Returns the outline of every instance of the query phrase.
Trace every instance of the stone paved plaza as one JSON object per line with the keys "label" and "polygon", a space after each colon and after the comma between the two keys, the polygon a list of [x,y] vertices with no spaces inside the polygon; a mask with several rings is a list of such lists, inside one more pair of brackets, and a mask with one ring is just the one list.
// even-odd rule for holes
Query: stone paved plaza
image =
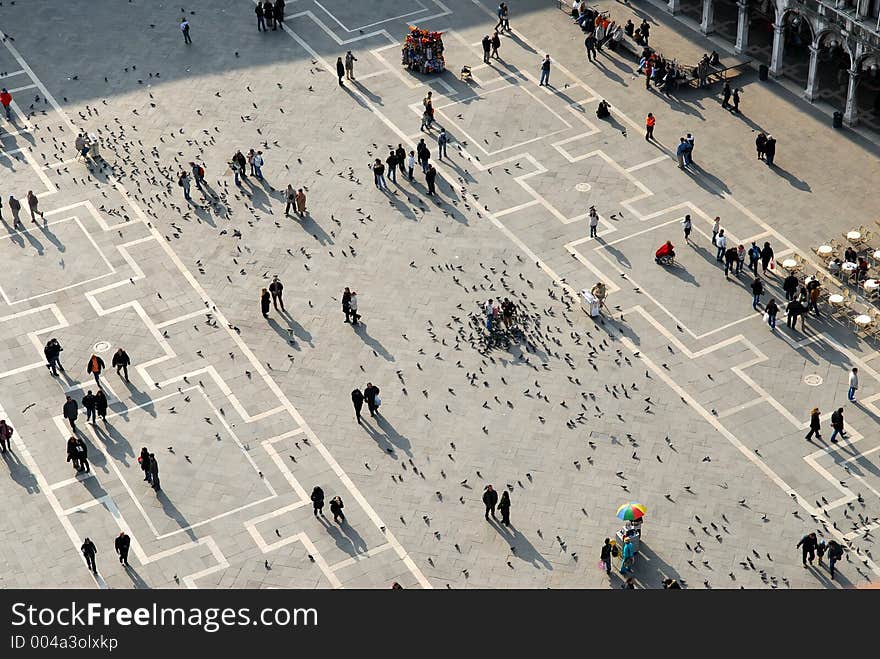
{"label": "stone paved plaza", "polygon": [[[24,231],[15,230],[5,202],[0,250],[0,413],[16,430],[0,476],[3,511],[0,582],[3,587],[226,588],[448,588],[609,588],[622,582],[596,568],[602,540],[620,528],[614,511],[628,500],[649,507],[634,576],[640,587],[655,588],[668,576],[695,588],[837,588],[865,584],[880,574],[871,556],[880,500],[877,341],[855,334],[844,317],[808,318],[805,331],[769,330],[752,308],[747,277],[725,279],[710,244],[712,218],[719,216],[733,242],[770,241],[780,261],[800,254],[809,273],[824,268],[811,249],[861,225],[876,229],[877,148],[838,130],[774,84],[743,74],[743,115],[721,109],[717,89],[680,91],[673,99],[645,89],[628,54],[606,53],[597,66],[586,61],[581,32],[551,2],[514,2],[498,60],[483,65],[480,41],[496,21],[486,0],[289,1],[283,29],[259,33],[250,0],[200,0],[184,5],[194,43],[182,43],[179,6],[148,1],[33,2],[0,6],[0,82],[14,94],[13,120],[2,122],[2,196],[22,198]],[[420,132],[421,101],[428,91],[452,141],[432,200],[420,175],[379,192],[372,184],[369,162],[424,137],[435,156],[437,131]],[[85,367],[93,351],[109,364],[102,381],[111,406],[105,422],[77,424],[90,453],[92,472],[78,475],[65,459],[64,397],[96,388]],[[657,48],[694,63],[711,45],[667,19],[661,8],[600,1],[616,20],[649,18]],[[409,24],[444,31],[448,72],[434,77],[411,74],[400,65],[400,44]],[[487,346],[480,306],[500,294],[518,302],[522,332],[506,345]],[[833,583],[824,567],[804,569],[795,543],[813,529],[849,548]],[[238,189],[226,164],[236,149],[262,149],[265,181],[248,180]],[[486,483],[510,492],[512,527],[484,521],[481,494]],[[349,393],[371,381],[381,388],[382,416],[355,423]],[[345,501],[346,525],[313,517],[308,496],[315,484]],[[185,203],[175,175],[192,160],[204,161],[209,191]],[[581,311],[576,295],[601,279],[609,289],[609,311],[596,323]],[[285,284],[286,313],[259,314],[259,293],[276,273]],[[163,483],[158,495],[143,481],[136,459],[143,445],[157,453]],[[74,140],[80,129],[100,135],[104,165],[76,158]],[[754,137],[760,129],[778,138],[776,169],[755,160]],[[283,192],[288,183],[308,193],[306,217],[285,217]],[[65,373],[51,377],[41,350],[51,336],[62,342]],[[677,169],[674,147],[689,130],[697,137],[692,171]],[[340,296],[345,285],[358,292],[362,325],[344,324]],[[830,412],[845,406],[849,439],[830,445]],[[112,540],[123,529],[132,537],[131,569],[116,563]],[[357,80],[337,85],[334,60],[352,49]],[[668,238],[677,244],[677,268],[655,266],[652,252]],[[128,384],[108,367],[118,345],[134,359]],[[86,535],[98,544],[98,575],[86,570],[79,548]],[[822,410],[823,441],[804,442],[811,407]],[[862,372],[858,404],[846,402],[847,375],[854,365]],[[23,200],[29,189],[38,195],[45,220],[32,223]],[[694,218],[694,246],[685,246],[679,222],[685,212]],[[642,139],[646,112],[657,115],[656,145]],[[543,54],[553,57],[549,88],[537,86]],[[598,239],[587,238],[589,205],[601,213]],[[610,122],[594,116],[603,97],[613,106]],[[768,275],[769,295],[782,298],[779,275]],[[472,82],[458,80],[462,64],[473,68]]]}

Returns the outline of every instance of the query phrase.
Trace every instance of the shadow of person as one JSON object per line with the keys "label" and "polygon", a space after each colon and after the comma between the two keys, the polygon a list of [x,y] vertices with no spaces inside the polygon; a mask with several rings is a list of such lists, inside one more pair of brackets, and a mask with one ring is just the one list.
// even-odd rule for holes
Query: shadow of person
{"label": "shadow of person", "polygon": [[653,582],[653,577],[648,578],[648,570],[655,570],[657,574],[657,585],[662,586],[663,579],[670,578],[682,583],[682,578],[675,568],[665,561],[645,543],[641,542],[637,556],[633,566],[633,572],[640,571],[642,580]]}
{"label": "shadow of person", "polygon": [[44,248],[41,242],[33,235],[29,229],[20,232],[19,234],[24,236],[37,253],[38,255],[43,256],[44,254]]}
{"label": "shadow of person", "polygon": [[507,36],[513,41],[517,43],[520,47],[528,52],[533,53],[537,53],[537,51],[520,38],[516,33],[511,31],[507,33]]}
{"label": "shadow of person", "polygon": [[389,442],[388,437],[380,432],[367,421],[368,413],[364,410],[362,413],[362,417],[361,426],[376,443],[378,447],[384,451],[388,456],[395,460],[399,459],[394,452],[394,446]]}
{"label": "shadow of person", "polygon": [[[155,418],[157,415],[151,396],[147,393],[138,389],[132,382],[123,380],[129,392],[130,399],[134,405],[145,411]],[[127,422],[128,420],[128,408],[120,401],[109,404],[109,407]]]}
{"label": "shadow of person", "polygon": [[321,520],[326,522],[326,527],[327,532],[334,540],[338,548],[354,558],[359,553],[355,546],[349,537],[348,538],[335,523],[332,523],[328,520]]}
{"label": "shadow of person", "polygon": [[514,526],[506,527],[496,520],[490,517],[489,522],[492,528],[502,536],[512,549],[513,556],[537,568],[542,568],[552,571],[553,567],[524,535]]}
{"label": "shadow of person", "polygon": [[363,538],[346,519],[342,523],[340,527],[341,530],[349,540],[356,552],[361,553],[368,551],[368,546]]}
{"label": "shadow of person", "polygon": [[691,161],[686,168],[682,170],[690,176],[695,183],[708,192],[718,196],[725,194],[730,194],[730,189],[722,180],[706,171],[697,163]]}
{"label": "shadow of person", "polygon": [[[341,88],[364,109],[369,109],[368,105],[361,96],[362,94],[369,97],[374,95],[370,94],[368,95],[365,88],[355,81],[355,85],[358,89],[358,93],[344,85]],[[375,97],[379,99],[378,101],[370,101],[381,106],[381,97]]]}
{"label": "shadow of person", "polygon": [[129,467],[128,457],[135,457],[132,448],[128,441],[110,423],[104,423],[104,428],[100,423],[93,426],[93,430],[96,436],[104,445],[110,455],[115,459],[127,467]]}
{"label": "shadow of person", "polygon": [[[352,84],[358,91],[362,95],[370,102],[378,106],[383,106],[382,97],[370,91],[367,87],[357,80],[351,80]],[[348,89],[345,90],[363,105],[362,101]]]}
{"label": "shadow of person", "polygon": [[[183,514],[176,507],[162,489],[156,491],[156,496],[161,505],[165,514],[179,525],[181,529],[186,529],[186,532],[190,539],[194,541],[197,539],[195,534],[189,523]],[[161,488],[161,479],[160,486]]]}
{"label": "shadow of person", "polygon": [[10,240],[20,247],[24,247],[24,241],[22,237],[18,231],[13,227],[8,224],[4,218],[0,217],[0,220],[5,228]]}
{"label": "shadow of person", "polygon": [[412,457],[411,444],[407,437],[401,435],[387,419],[380,413],[375,418],[376,424],[385,434],[387,440],[393,445],[404,452],[408,457]]}
{"label": "shadow of person", "polygon": [[53,244],[57,250],[57,251],[62,253],[66,251],[66,247],[49,228],[47,224],[44,223],[43,225],[38,225],[39,230],[43,233],[47,240]]}
{"label": "shadow of person", "polygon": [[312,335],[296,321],[292,317],[289,312],[285,311],[280,314],[287,324],[288,328],[282,328],[280,324],[271,316],[267,319],[267,323],[278,334],[287,340],[289,344],[298,350],[300,350],[295,341],[292,342],[291,336],[295,336],[302,341],[306,343],[311,347],[314,347],[312,340]]}
{"label": "shadow of person", "polygon": [[774,162],[774,166],[770,170],[774,172],[787,181],[792,187],[805,192],[811,192],[811,187],[807,182],[797,177]]}
{"label": "shadow of person", "polygon": [[359,336],[363,340],[365,344],[372,348],[376,353],[388,362],[395,362],[394,356],[388,352],[381,342],[371,336],[367,331],[367,326],[364,322],[360,321],[356,324],[352,324],[351,326],[355,334]]}
{"label": "shadow of person", "polygon": [[300,226],[322,245],[332,245],[334,242],[330,235],[325,231],[321,225],[317,223],[307,209],[303,216],[298,216]]}
{"label": "shadow of person", "polygon": [[40,492],[35,475],[30,471],[26,465],[19,460],[13,449],[9,449],[1,455],[9,470],[10,477],[30,494],[36,494]]}
{"label": "shadow of person", "polygon": [[129,564],[124,570],[126,575],[129,577],[132,582],[132,587],[136,589],[150,589],[151,587],[142,579],[137,571]]}

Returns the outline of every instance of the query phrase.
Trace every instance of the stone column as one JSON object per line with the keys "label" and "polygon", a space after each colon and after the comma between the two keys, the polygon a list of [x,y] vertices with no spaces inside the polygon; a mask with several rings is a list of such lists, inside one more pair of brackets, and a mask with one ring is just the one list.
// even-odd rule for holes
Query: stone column
{"label": "stone column", "polygon": [[668,0],[667,9],[671,14],[675,15],[679,13],[680,9],[680,0]]}
{"label": "stone column", "polygon": [[852,68],[849,72],[849,79],[846,102],[843,119],[845,124],[849,126],[856,126],[858,122],[857,91],[857,87],[860,73]]}
{"label": "stone column", "polygon": [[701,33],[710,34],[714,31],[714,0],[703,0],[702,19],[700,26]]}
{"label": "stone column", "polygon": [[743,54],[748,48],[749,13],[748,0],[740,0],[738,3],[737,34],[736,40],[734,48],[736,54]]}
{"label": "stone column", "polygon": [[810,102],[814,101],[816,93],[817,79],[818,57],[819,48],[811,44],[809,48],[810,52],[808,79],[803,97]]}
{"label": "stone column", "polygon": [[772,54],[769,72],[772,76],[776,77],[780,76],[782,63],[784,47],[784,24],[774,24],[774,38],[772,46]]}

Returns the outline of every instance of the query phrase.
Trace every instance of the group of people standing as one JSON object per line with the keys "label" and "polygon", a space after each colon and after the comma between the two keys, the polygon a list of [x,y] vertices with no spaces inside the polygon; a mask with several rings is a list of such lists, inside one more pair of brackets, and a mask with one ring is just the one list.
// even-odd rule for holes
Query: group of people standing
{"label": "group of people standing", "polygon": [[144,481],[149,483],[156,491],[160,491],[159,469],[157,460],[154,453],[150,452],[146,447],[142,447],[138,460],[139,465],[144,474]]}
{"label": "group of people standing", "polygon": [[357,422],[361,424],[361,411],[364,403],[366,401],[371,417],[377,416],[379,406],[381,405],[380,392],[379,388],[369,381],[363,391],[356,388],[351,392],[351,397],[355,412]]}
{"label": "group of people standing", "polygon": [[284,14],[285,4],[284,0],[275,0],[274,4],[268,0],[262,2],[257,2],[255,9],[258,31],[267,31],[270,29],[275,30],[280,26],[284,19]]}
{"label": "group of people standing", "polygon": [[[384,164],[379,157],[375,159],[371,167],[374,177],[374,183],[378,190],[388,191],[388,186],[385,179],[385,173],[388,172],[388,177],[392,182],[397,183],[397,171],[406,176],[410,181],[414,181],[414,169],[417,162],[426,178],[427,194],[434,196],[436,192],[436,186],[437,170],[430,161],[431,156],[429,148],[425,142],[424,138],[421,138],[415,150],[410,150],[408,155],[401,143],[395,150],[390,150]],[[441,128],[438,138],[438,156],[441,161],[446,154],[446,150],[449,139],[445,129]]]}
{"label": "group of people standing", "polygon": [[[319,516],[323,517],[323,511],[325,496],[323,489],[319,486],[315,486],[310,496],[313,506],[313,512],[315,517]],[[344,523],[346,518],[343,512],[344,504],[340,496],[337,496],[330,500],[330,509],[336,523]]]}

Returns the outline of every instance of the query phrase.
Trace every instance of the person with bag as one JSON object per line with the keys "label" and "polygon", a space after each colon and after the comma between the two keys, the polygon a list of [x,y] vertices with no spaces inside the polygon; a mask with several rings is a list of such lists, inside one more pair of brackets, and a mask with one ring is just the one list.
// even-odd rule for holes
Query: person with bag
{"label": "person with bag", "polygon": [[2,419],[0,422],[0,453],[4,453],[11,449],[11,439],[14,433],[13,428],[7,424],[6,420]]}

